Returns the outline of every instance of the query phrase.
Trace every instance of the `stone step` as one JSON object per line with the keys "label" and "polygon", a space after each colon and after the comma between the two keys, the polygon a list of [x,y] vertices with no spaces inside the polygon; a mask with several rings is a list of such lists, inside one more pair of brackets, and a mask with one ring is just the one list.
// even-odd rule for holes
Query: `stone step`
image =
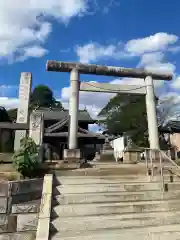
{"label": "stone step", "polygon": [[53,206],[55,203],[62,204],[76,204],[105,203],[121,202],[134,201],[144,201],[161,200],[162,198],[165,200],[176,200],[180,199],[180,191],[165,192],[163,195],[160,191],[148,191],[144,192],[142,191],[140,192],[114,192],[116,193],[108,192],[98,193],[74,194],[58,195],[53,197],[54,201],[52,202]]}
{"label": "stone step", "polygon": [[106,229],[116,229],[114,228],[121,229],[127,229],[135,227],[143,227],[160,226],[176,224],[180,224],[180,214],[179,210],[174,212],[160,212],[140,213],[126,214],[108,215],[90,216],[70,217],[62,218],[58,218],[52,221],[53,226],[63,234],[63,232],[79,232],[94,231]]}
{"label": "stone step", "polygon": [[[55,181],[56,184],[62,184],[60,185],[69,184],[73,185],[80,184],[102,184],[107,183],[111,184],[116,183],[122,183],[131,182],[135,183],[148,182],[150,181],[150,177],[148,176],[143,176],[131,175],[123,176],[116,175],[112,176],[94,176],[92,179],[92,176],[76,176],[62,177],[58,177]],[[166,175],[164,176],[164,180],[165,182],[176,181],[180,181],[180,177],[176,176],[173,176],[173,180],[170,176],[171,175]],[[161,177],[159,176],[153,176],[152,178],[152,182],[159,182],[161,181]]]}
{"label": "stone step", "polygon": [[51,217],[59,216],[60,218],[64,217],[77,216],[85,216],[102,215],[130,213],[139,213],[154,212],[159,211],[157,212],[174,211],[180,211],[180,201],[178,200],[170,200],[168,201],[151,201],[129,202],[114,203],[84,204],[79,204],[59,205],[54,207],[52,212]]}
{"label": "stone step", "polygon": [[[84,183],[74,185],[74,184],[63,185],[57,186],[57,190],[62,194],[77,193],[88,193],[115,192],[119,192],[123,191],[123,192],[150,191],[155,190],[160,191],[162,188],[162,184],[158,182],[147,182],[145,183],[115,183],[109,184],[111,183],[97,184],[82,184]],[[175,182],[173,183],[168,183],[167,187],[169,191],[170,190],[180,190],[180,182]]]}
{"label": "stone step", "polygon": [[171,225],[152,227],[135,228],[126,230],[112,229],[114,230],[103,230],[91,232],[78,232],[74,233],[70,232],[63,234],[62,235],[60,231],[49,239],[53,240],[57,240],[55,239],[62,240],[113,240],[118,240],[122,239],[131,240],[133,239],[136,240],[180,240],[180,225],[176,224],[178,225]]}
{"label": "stone step", "polygon": [[[122,176],[137,175],[146,176],[147,174],[147,170],[146,168],[140,169],[127,169],[115,167],[109,167],[104,168],[90,168],[70,170],[55,170],[52,172],[56,174],[56,176],[94,176],[110,176],[117,175]],[[159,170],[158,172],[156,168],[154,171],[155,174],[153,175],[160,175]],[[166,174],[167,173],[170,171],[166,170]]]}
{"label": "stone step", "polygon": [[[113,162],[89,162],[91,163],[89,164],[95,168],[105,169],[106,168],[113,168],[130,169],[138,169],[136,168],[143,170],[141,169],[146,169],[147,166],[145,160],[143,163],[142,161],[138,163],[133,165],[134,164],[124,164],[120,162],[116,163],[115,161]],[[162,166],[166,167],[170,167],[174,165],[171,162],[167,161],[162,163]],[[153,161],[153,167],[160,167],[160,162],[158,161]],[[148,167],[151,168],[152,166],[152,165],[149,161],[148,163]]]}
{"label": "stone step", "polygon": [[54,170],[54,172],[56,175],[57,176],[101,176],[118,175],[128,175],[132,174],[135,175],[137,174],[146,175],[147,171],[146,167],[144,165],[143,167],[139,166],[133,167],[129,167],[116,164],[118,165],[108,166],[108,165],[106,166],[89,168],[85,168],[72,170]]}

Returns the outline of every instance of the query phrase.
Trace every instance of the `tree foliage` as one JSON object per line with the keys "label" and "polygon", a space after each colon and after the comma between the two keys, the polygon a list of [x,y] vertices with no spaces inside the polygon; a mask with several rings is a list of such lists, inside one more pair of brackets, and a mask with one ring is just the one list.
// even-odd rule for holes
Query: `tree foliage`
{"label": "tree foliage", "polygon": [[[121,135],[124,133],[128,134],[137,145],[144,147],[148,147],[149,143],[148,142],[148,132],[147,117],[146,108],[145,97],[141,95],[140,96],[134,95],[122,95],[118,94],[110,100],[107,105],[103,108],[99,114],[99,116],[104,116],[104,119],[99,121],[100,125],[104,126],[108,133],[114,135]],[[176,119],[180,118],[180,110],[179,103],[176,97],[172,96],[161,99],[156,98],[155,101],[156,101],[157,111],[158,127],[165,125],[172,117]],[[165,140],[164,133],[159,136],[160,140],[160,146],[162,149],[167,147],[167,141]]]}
{"label": "tree foliage", "polygon": [[158,103],[157,108],[157,112],[158,122],[159,126],[163,126],[166,125],[169,120],[173,118],[177,120],[180,118],[180,108],[179,99],[178,101],[177,96],[172,95],[172,96],[165,97],[159,100]]}
{"label": "tree foliage", "polygon": [[15,108],[7,110],[7,112],[12,122],[15,122],[17,118],[17,108]]}
{"label": "tree foliage", "polygon": [[[51,108],[58,108],[59,110],[63,110],[63,107],[61,102],[56,100],[53,95],[53,93],[51,89],[45,85],[37,85],[39,86],[35,87],[31,94],[30,99],[30,110],[36,109],[40,107]],[[13,109],[8,110],[8,114],[11,120],[12,121],[16,121],[17,117],[17,108]]]}
{"label": "tree foliage", "polygon": [[20,148],[14,154],[12,159],[13,163],[13,164],[16,169],[24,178],[26,177],[31,178],[39,176],[41,165],[41,163],[39,159],[39,148],[31,138],[23,138],[22,140],[21,138]]}
{"label": "tree foliage", "polygon": [[146,109],[145,96],[141,95],[123,95],[117,94],[114,98],[110,99],[110,100],[107,105],[103,108],[99,114],[99,116],[105,116],[104,120],[100,120],[100,124],[103,124],[109,133],[116,136],[117,135],[121,135],[124,133],[128,134],[132,139],[135,144],[142,147],[148,146],[148,133],[147,116]]}
{"label": "tree foliage", "polygon": [[44,107],[57,107],[61,109],[63,109],[61,102],[55,100],[52,90],[47,86],[45,85],[38,85],[33,91],[30,98],[30,102],[31,108]]}
{"label": "tree foliage", "polygon": [[4,107],[0,107],[0,122],[11,122],[11,120],[8,114],[8,113]]}
{"label": "tree foliage", "polygon": [[[11,131],[6,129],[1,129],[0,140],[0,152],[11,152],[13,151],[14,141],[14,132]],[[10,117],[8,113],[4,107],[0,107],[0,122],[12,122]]]}

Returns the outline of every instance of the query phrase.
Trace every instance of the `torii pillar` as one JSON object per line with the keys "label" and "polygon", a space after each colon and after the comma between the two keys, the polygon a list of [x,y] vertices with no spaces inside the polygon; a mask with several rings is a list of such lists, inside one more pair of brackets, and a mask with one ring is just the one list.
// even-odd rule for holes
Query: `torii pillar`
{"label": "torii pillar", "polygon": [[78,71],[75,67],[70,73],[70,90],[69,109],[69,140],[68,138],[69,144],[69,148],[64,150],[64,160],[68,162],[79,162],[81,155],[80,149],[78,147],[78,137],[77,135],[78,131],[78,127],[79,101],[79,86],[80,88],[79,73]]}
{"label": "torii pillar", "polygon": [[[153,73],[143,69],[136,69],[126,68],[107,66],[95,65],[76,63],[66,62],[48,61],[46,67],[47,71],[66,72],[70,72],[71,78],[70,84],[71,88],[70,103],[69,113],[70,117],[69,138],[69,149],[65,151],[65,157],[73,159],[77,159],[80,158],[80,152],[77,145],[77,136],[78,116],[79,90],[93,92],[104,92],[125,93],[142,94],[146,95],[146,101],[147,115],[149,135],[149,141],[151,149],[159,149],[159,142],[157,121],[156,112],[155,98],[154,91],[153,80],[172,80],[172,74],[165,74]],[[141,90],[138,90],[138,86],[132,86],[128,85],[122,86],[121,84],[117,85],[111,84],[91,83],[92,86],[89,86],[85,88],[79,86],[79,74],[87,74],[102,75],[107,76],[120,77],[141,78],[145,80],[145,86],[141,86]],[[105,88],[101,86],[108,85],[105,90]],[[101,85],[99,88],[95,85]]]}
{"label": "torii pillar", "polygon": [[153,78],[151,76],[147,76],[145,79],[146,93],[146,104],[147,118],[148,126],[149,140],[149,144],[151,149],[158,149],[160,148],[159,143],[158,124],[157,122],[156,107],[154,90]]}

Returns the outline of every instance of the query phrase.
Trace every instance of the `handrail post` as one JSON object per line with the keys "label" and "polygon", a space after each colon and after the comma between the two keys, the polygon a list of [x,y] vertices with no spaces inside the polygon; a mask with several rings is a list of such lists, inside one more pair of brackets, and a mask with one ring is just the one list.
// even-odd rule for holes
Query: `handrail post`
{"label": "handrail post", "polygon": [[148,180],[149,178],[149,172],[148,159],[148,152],[146,148],[145,150],[145,160],[146,164],[147,174]]}
{"label": "handrail post", "polygon": [[161,150],[159,150],[159,154],[160,164],[160,171],[161,179],[161,183],[162,193],[164,193],[164,175],[163,171],[162,158]]}
{"label": "handrail post", "polygon": [[150,156],[151,170],[151,182],[152,180],[154,175],[153,162],[152,150],[153,151],[151,148],[150,152]]}

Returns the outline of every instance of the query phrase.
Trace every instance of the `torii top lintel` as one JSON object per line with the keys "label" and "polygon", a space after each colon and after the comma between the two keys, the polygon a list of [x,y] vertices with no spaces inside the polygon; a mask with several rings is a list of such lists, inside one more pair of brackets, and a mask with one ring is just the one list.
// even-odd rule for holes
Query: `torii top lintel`
{"label": "torii top lintel", "polygon": [[96,65],[90,64],[86,64],[71,62],[61,62],[52,60],[48,60],[46,66],[46,70],[48,71],[63,72],[69,72],[73,69],[78,69],[79,73],[86,74],[91,74],[108,76],[121,77],[141,78],[146,78],[144,77],[151,76],[153,79],[158,80],[172,80],[173,77],[172,74],[165,74],[155,73],[148,71],[144,69],[139,69],[127,68],[111,66]]}

